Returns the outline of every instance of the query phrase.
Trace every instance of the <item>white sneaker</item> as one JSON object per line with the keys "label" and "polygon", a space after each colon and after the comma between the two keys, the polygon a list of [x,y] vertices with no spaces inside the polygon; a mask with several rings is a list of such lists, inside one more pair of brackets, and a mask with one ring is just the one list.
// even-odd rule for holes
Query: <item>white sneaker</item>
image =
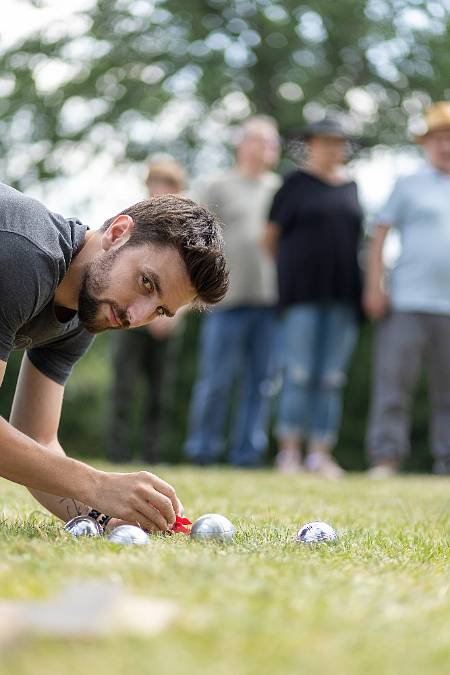
{"label": "white sneaker", "polygon": [[274,464],[277,471],[284,474],[293,474],[298,473],[302,471],[302,466],[300,454],[298,451],[290,450],[280,450],[277,454],[275,458]]}
{"label": "white sneaker", "polygon": [[372,467],[368,469],[367,474],[369,478],[376,480],[381,480],[390,478],[394,476],[398,473],[398,469],[396,465],[392,462],[383,462]]}
{"label": "white sneaker", "polygon": [[332,456],[327,453],[315,451],[308,454],[305,460],[305,467],[309,472],[317,474],[332,480],[336,480],[344,476],[345,471],[336,461]]}

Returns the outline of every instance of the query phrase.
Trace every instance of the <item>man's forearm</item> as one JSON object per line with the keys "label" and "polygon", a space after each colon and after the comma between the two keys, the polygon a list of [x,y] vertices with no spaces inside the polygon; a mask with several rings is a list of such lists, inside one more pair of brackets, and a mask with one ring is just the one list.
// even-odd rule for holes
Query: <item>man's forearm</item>
{"label": "man's forearm", "polygon": [[379,290],[383,289],[384,275],[383,252],[384,244],[388,229],[379,227],[376,228],[374,236],[371,241],[369,247],[367,259],[367,265],[365,279],[365,286],[366,290],[375,289]]}
{"label": "man's forearm", "polygon": [[[79,515],[87,515],[91,509],[91,507],[73,498],[58,496],[30,488],[31,493],[39,503],[43,505],[50,512],[65,522]],[[61,456],[65,456],[65,452],[57,440],[45,445],[45,447],[53,453]]]}
{"label": "man's forearm", "polygon": [[92,497],[96,492],[96,486],[100,472],[81,462],[68,458],[63,454],[55,454],[35,441],[16,429],[4,419],[0,417],[0,475],[12,481],[23,485],[34,490],[56,496],[65,495],[68,499],[77,500],[87,504],[91,503]]}

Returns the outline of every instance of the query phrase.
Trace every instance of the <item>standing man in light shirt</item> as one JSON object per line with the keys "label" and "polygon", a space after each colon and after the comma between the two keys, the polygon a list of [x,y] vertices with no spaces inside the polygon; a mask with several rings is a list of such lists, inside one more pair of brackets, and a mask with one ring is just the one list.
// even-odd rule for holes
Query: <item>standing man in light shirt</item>
{"label": "standing man in light shirt", "polygon": [[[366,313],[377,321],[371,409],[367,437],[367,447],[372,477],[384,477],[397,472],[410,447],[409,437],[411,400],[423,363],[427,366],[431,417],[430,426],[430,444],[434,462],[433,471],[438,474],[450,474],[450,102],[438,102],[426,114],[426,130],[417,140],[423,147],[428,163],[417,173],[398,180],[390,197],[378,217],[369,251],[364,299]],[[389,278],[385,277],[382,259],[383,245],[387,234],[393,226],[400,232],[402,248],[399,259]]]}
{"label": "standing man in light shirt", "polygon": [[280,144],[277,126],[273,119],[265,116],[254,116],[243,125],[236,151],[236,163],[234,167],[197,186],[193,193],[195,199],[211,208],[223,221],[226,254],[230,267],[230,288],[226,300],[204,318],[200,337],[199,372],[191,404],[190,422],[185,451],[188,458],[199,465],[217,462],[223,454],[226,443],[225,429],[233,388],[239,380],[240,394],[234,412],[234,422],[229,438],[229,459],[232,464],[240,466],[256,466],[261,463],[267,446],[267,430],[269,418],[270,363],[274,350],[276,287],[274,263],[261,247],[263,231],[271,201],[280,184],[280,178],[271,171],[278,161]]}

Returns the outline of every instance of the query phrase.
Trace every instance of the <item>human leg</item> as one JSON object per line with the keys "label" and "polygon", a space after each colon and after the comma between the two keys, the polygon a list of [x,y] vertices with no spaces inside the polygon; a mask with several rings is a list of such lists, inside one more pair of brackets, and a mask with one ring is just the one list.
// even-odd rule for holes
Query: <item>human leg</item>
{"label": "human leg", "polygon": [[282,384],[279,399],[275,434],[277,438],[279,450],[275,462],[276,466],[283,472],[289,472],[298,470],[301,464],[300,455],[300,445],[308,423],[308,413],[310,400],[312,371],[319,316],[318,307],[314,305],[294,305],[286,310],[281,318],[280,331],[280,349],[279,360],[282,376]]}
{"label": "human leg", "polygon": [[131,461],[132,455],[130,441],[130,419],[137,378],[138,378],[144,356],[145,342],[138,331],[121,331],[111,335],[113,354],[113,381],[111,389],[110,410],[107,450],[107,456],[110,461],[117,462],[124,462]]}
{"label": "human leg", "polygon": [[375,336],[375,348],[372,373],[372,392],[366,443],[369,460],[372,467],[391,467],[395,469],[409,452],[410,446],[409,434],[410,422],[410,411],[413,393],[418,380],[427,339],[421,315],[405,312],[393,312],[377,324]]}
{"label": "human leg", "polygon": [[242,324],[239,310],[214,310],[204,318],[199,343],[199,360],[197,380],[192,394],[188,433],[185,449],[186,456],[198,464],[207,464],[218,460],[223,452],[225,444],[224,432],[229,406],[231,390],[239,363],[242,335]]}
{"label": "human leg", "polygon": [[276,328],[274,310],[267,308],[248,308],[245,319],[246,324],[245,333],[242,345],[243,351],[241,362],[242,378],[241,394],[235,412],[230,448],[230,460],[232,464],[244,466],[256,466],[260,464],[267,448],[268,436],[268,429],[272,391],[275,332]]}
{"label": "human leg", "polygon": [[336,441],[342,413],[342,396],[349,362],[355,346],[358,335],[358,323],[355,309],[347,305],[334,303],[325,305],[321,309],[311,401],[311,425],[305,464],[309,470],[333,478],[337,478],[344,472],[331,455]]}
{"label": "human leg", "polygon": [[428,378],[428,383],[430,407],[430,439],[431,449],[434,461],[433,466],[433,473],[450,475],[450,317],[443,315],[429,315],[424,317],[428,327],[427,356],[427,361],[429,369]]}
{"label": "human leg", "polygon": [[152,464],[161,461],[161,438],[163,430],[164,415],[165,411],[166,381],[167,370],[170,365],[167,361],[169,338],[157,339],[149,334],[148,339],[148,348],[145,365],[145,383],[146,387],[144,408],[142,412],[142,455],[145,462]]}

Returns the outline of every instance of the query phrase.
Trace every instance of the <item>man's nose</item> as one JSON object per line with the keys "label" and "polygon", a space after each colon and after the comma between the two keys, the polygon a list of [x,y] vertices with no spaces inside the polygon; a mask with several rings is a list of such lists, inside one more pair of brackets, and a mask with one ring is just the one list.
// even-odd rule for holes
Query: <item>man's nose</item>
{"label": "man's nose", "polygon": [[141,298],[128,306],[128,313],[131,327],[137,327],[145,324],[150,321],[156,310],[157,304],[156,299],[152,298]]}

